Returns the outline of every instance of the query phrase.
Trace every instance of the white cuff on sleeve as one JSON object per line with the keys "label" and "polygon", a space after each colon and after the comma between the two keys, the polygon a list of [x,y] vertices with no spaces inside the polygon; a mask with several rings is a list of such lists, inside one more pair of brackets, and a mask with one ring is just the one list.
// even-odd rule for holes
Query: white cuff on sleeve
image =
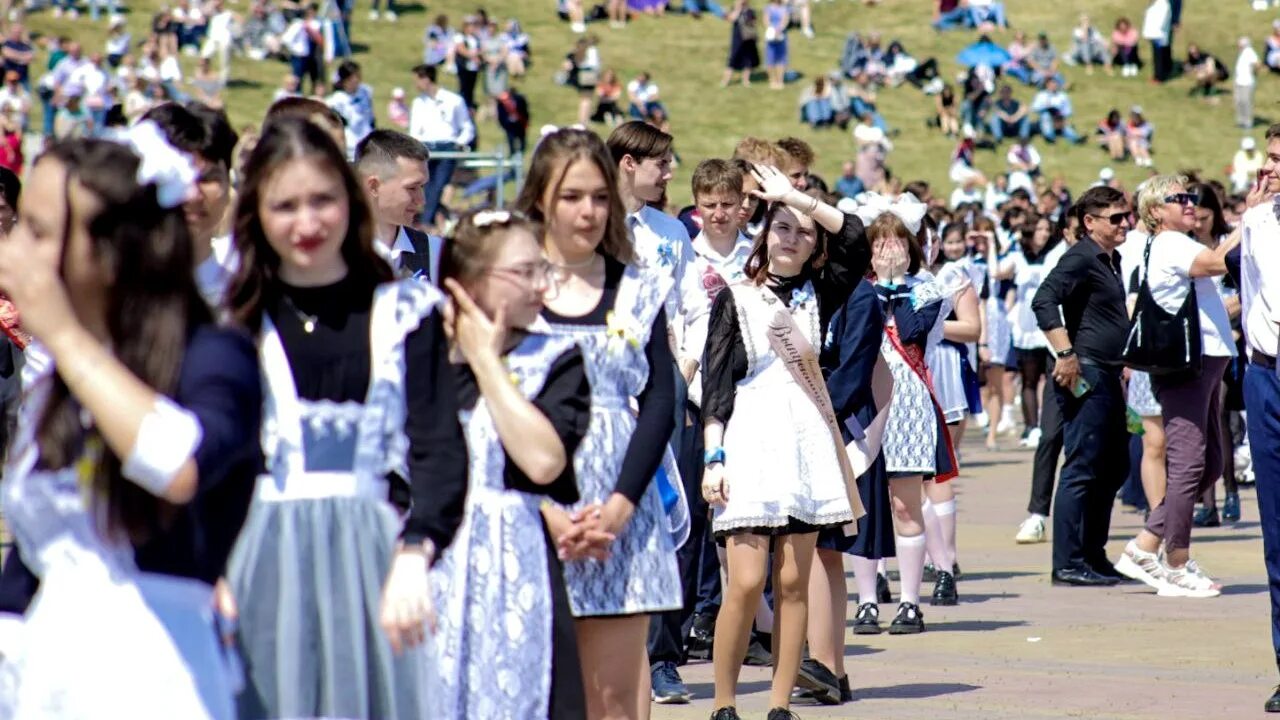
{"label": "white cuff on sleeve", "polygon": [[154,495],[161,496],[172,483],[176,474],[191,457],[202,439],[202,429],[195,416],[167,398],[161,396],[141,423],[134,446],[122,468],[123,476]]}

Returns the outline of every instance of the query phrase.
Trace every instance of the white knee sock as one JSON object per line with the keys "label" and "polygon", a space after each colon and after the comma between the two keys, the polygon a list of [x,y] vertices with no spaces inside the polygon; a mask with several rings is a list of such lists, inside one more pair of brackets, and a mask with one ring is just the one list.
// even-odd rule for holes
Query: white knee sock
{"label": "white knee sock", "polygon": [[877,604],[876,590],[877,582],[877,571],[878,561],[860,556],[852,555],[852,562],[858,594],[858,604],[868,603]]}
{"label": "white knee sock", "polygon": [[934,504],[926,500],[922,508],[926,552],[925,563],[932,563],[939,570],[948,570],[951,566],[947,560],[950,556],[946,544],[945,532]]}
{"label": "white knee sock", "polygon": [[923,571],[923,565],[926,539],[924,534],[910,537],[896,536],[895,540],[900,577],[901,577],[900,590],[901,602],[910,602],[918,605]]}
{"label": "white knee sock", "polygon": [[951,570],[951,566],[956,563],[958,555],[957,544],[957,526],[956,501],[953,499],[948,501],[935,504],[933,509],[938,521],[947,552],[951,562],[944,566],[939,566],[939,569]]}

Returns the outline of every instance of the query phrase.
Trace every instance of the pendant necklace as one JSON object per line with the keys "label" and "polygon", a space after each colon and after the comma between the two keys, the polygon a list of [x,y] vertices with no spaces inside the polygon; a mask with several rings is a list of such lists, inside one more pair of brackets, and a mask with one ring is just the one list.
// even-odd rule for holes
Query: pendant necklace
{"label": "pendant necklace", "polygon": [[301,324],[305,334],[311,335],[316,328],[318,321],[318,315],[309,315],[301,311],[287,294],[282,293],[281,296],[292,312],[294,313]]}

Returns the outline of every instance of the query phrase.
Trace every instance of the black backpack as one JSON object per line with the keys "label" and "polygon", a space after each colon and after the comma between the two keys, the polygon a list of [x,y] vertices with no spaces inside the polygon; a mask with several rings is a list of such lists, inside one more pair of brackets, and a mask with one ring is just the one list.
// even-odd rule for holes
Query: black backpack
{"label": "black backpack", "polygon": [[1122,358],[1125,366],[1149,373],[1153,378],[1173,382],[1199,376],[1202,365],[1202,347],[1197,298],[1193,280],[1187,280],[1191,284],[1186,299],[1176,313],[1168,313],[1153,299],[1149,284],[1149,258],[1154,235],[1148,239],[1144,252],[1143,271],[1130,328]]}

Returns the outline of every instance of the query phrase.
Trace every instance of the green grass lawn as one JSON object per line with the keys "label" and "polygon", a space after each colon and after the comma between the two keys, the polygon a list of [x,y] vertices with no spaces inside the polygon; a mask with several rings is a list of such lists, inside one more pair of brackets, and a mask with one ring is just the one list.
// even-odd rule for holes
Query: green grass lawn
{"label": "green grass lawn", "polygon": [[[937,57],[948,81],[960,70],[953,57],[977,36],[968,30],[936,34],[928,24],[933,0],[884,0],[880,7],[868,8],[853,0],[814,0],[815,40],[807,40],[798,32],[791,33],[792,66],[806,77],[782,91],[770,91],[763,81],[748,89],[718,87],[729,43],[729,24],[707,16],[698,21],[682,15],[637,19],[624,30],[593,23],[605,66],[617,69],[626,81],[641,70],[649,70],[660,87],[684,163],[672,185],[672,200],[688,200],[688,177],[698,159],[729,154],[739,137],[749,134],[773,138],[794,135],[808,140],[818,152],[817,171],[832,180],[853,153],[852,135],[837,129],[812,131],[798,121],[797,97],[815,75],[835,68],[847,32],[879,30],[886,41],[899,38],[917,58]],[[454,0],[404,7],[398,23],[367,20],[368,2],[356,7],[352,33],[366,81],[372,85],[381,117],[394,85],[414,91],[410,69],[422,56],[422,35],[430,17],[445,12],[455,22],[482,4],[495,19],[517,17],[531,35],[534,57],[528,76],[517,84],[530,100],[533,126],[572,123],[576,116],[576,93],[553,83],[552,76],[574,39],[568,25],[555,18],[553,0]],[[1189,81],[1181,78],[1161,87],[1150,84],[1150,49],[1144,42],[1140,52],[1147,65],[1141,78],[1086,77],[1081,70],[1066,67],[1079,131],[1088,134],[1109,109],[1141,104],[1155,127],[1156,169],[1167,171],[1194,168],[1221,178],[1242,134],[1234,128],[1230,86],[1214,105],[1188,95]],[[901,130],[888,161],[895,175],[906,179],[924,178],[949,194],[948,159],[955,143],[924,124],[934,113],[933,99],[908,86],[881,91],[879,106],[891,126]],[[1251,11],[1246,0],[1189,0],[1175,42],[1175,58],[1181,58],[1189,41],[1197,43],[1233,68],[1238,36],[1248,34],[1261,54],[1274,12]],[[1093,0],[1059,4],[1048,0],[1006,0],[1012,24],[1032,34],[1045,29],[1060,52],[1067,49],[1079,12],[1088,11],[1107,36],[1115,19],[1124,14],[1140,26],[1146,0]],[[237,127],[257,122],[288,66],[236,57],[226,104]],[[1048,147],[1037,141],[1047,176],[1062,174],[1077,191],[1093,181],[1108,159],[1096,147]],[[45,11],[29,15],[28,27],[43,34],[69,34],[93,49],[101,46],[106,21],[55,19]],[[1260,141],[1267,122],[1280,119],[1275,77],[1261,76],[1256,103],[1260,124],[1252,133]],[[132,0],[129,24],[136,42],[144,36],[159,0]],[[479,128],[485,149],[504,143],[501,131],[490,121]],[[979,152],[979,168],[991,173],[1004,167],[1003,153]],[[1128,164],[1115,170],[1130,187],[1148,172]],[[1029,102],[1031,90],[1015,82],[1016,97]],[[1007,31],[993,36],[1002,45],[1012,37]],[[232,7],[247,12],[247,0],[238,0]],[[445,86],[457,85],[449,75]]]}

